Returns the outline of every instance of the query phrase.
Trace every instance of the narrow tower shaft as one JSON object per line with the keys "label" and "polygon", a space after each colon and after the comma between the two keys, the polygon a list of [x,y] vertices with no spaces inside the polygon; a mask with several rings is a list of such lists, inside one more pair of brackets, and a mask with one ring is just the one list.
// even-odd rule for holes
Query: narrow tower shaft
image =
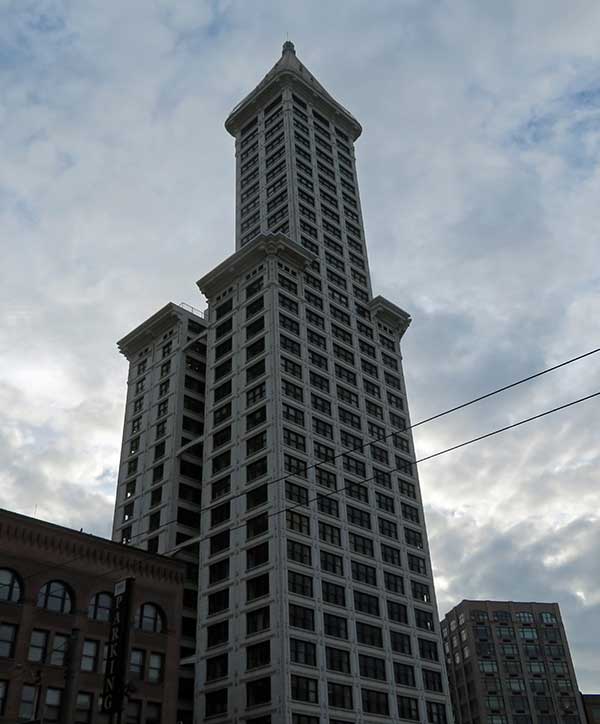
{"label": "narrow tower shaft", "polygon": [[362,132],[359,123],[322,87],[297,58],[289,41],[279,62],[230,115],[225,125],[236,140],[237,173],[236,252],[197,283],[208,299],[206,420],[204,443],[197,652],[197,720],[251,724],[304,724],[414,720],[445,724],[447,715],[444,667],[429,554],[398,344],[411,319],[403,310],[372,292],[352,144]]}

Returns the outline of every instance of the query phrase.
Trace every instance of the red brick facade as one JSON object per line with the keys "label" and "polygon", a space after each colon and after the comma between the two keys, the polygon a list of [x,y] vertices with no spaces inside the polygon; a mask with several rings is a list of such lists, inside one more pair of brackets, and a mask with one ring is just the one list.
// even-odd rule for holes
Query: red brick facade
{"label": "red brick facade", "polygon": [[5,511],[0,509],[0,723],[34,720],[75,724],[106,724],[110,719],[99,712],[102,689],[104,647],[109,635],[108,608],[111,598],[97,594],[111,594],[116,582],[128,577],[134,578],[128,678],[129,697],[123,719],[128,724],[171,724],[177,721],[177,681],[184,566],[176,561],[72,530]]}

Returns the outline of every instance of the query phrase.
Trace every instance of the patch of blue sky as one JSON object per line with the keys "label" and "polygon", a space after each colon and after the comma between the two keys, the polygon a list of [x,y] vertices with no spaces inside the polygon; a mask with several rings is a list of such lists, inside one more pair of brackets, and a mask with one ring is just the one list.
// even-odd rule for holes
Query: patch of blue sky
{"label": "patch of blue sky", "polygon": [[[9,70],[18,69],[31,63],[34,57],[31,44],[25,34],[21,32],[17,32],[9,38],[4,37],[0,39],[0,70]],[[3,20],[0,15],[0,22]]]}
{"label": "patch of blue sky", "polygon": [[575,107],[590,108],[596,108],[600,109],[600,86],[579,91],[571,95],[571,102]]}
{"label": "patch of blue sky", "polygon": [[95,476],[95,482],[99,484],[99,491],[107,495],[114,495],[114,489],[117,477],[117,471],[113,468],[108,467],[103,469],[99,476]]}
{"label": "patch of blue sky", "polygon": [[552,114],[546,114],[542,115],[534,114],[524,123],[515,130],[510,136],[510,142],[520,148],[525,149],[542,144],[546,144],[551,142],[555,134],[555,129],[558,119],[556,115]]}

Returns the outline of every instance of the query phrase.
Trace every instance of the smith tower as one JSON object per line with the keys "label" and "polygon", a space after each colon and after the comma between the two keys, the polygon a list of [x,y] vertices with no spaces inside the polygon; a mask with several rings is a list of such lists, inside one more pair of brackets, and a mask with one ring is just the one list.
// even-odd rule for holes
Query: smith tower
{"label": "smith tower", "polygon": [[362,127],[320,84],[296,57],[293,43],[286,42],[281,59],[225,122],[236,143],[236,252],[197,282],[209,303],[206,325],[206,381],[200,533],[185,544],[199,545],[199,588],[196,669],[196,720],[248,724],[339,724],[410,720],[443,724],[450,718],[433,582],[401,363],[399,343],[411,320],[407,313],[384,298],[372,294],[353,149]]}

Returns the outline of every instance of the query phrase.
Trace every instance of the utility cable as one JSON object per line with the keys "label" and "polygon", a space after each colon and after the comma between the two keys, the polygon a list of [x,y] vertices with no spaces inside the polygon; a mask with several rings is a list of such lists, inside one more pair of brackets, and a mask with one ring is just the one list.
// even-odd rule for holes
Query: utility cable
{"label": "utility cable", "polygon": [[[411,425],[395,429],[387,434],[355,447],[347,448],[326,461],[320,461],[307,466],[306,470],[317,468],[351,452],[362,451],[368,445],[385,440],[401,432],[406,432],[429,422],[436,420],[520,385],[566,366],[580,360],[600,352],[600,348],[596,348],[585,353],[576,356],[511,383],[495,389],[485,394],[431,416]],[[266,481],[264,485],[270,485],[287,480],[295,476],[292,472],[280,477]],[[79,555],[60,564],[50,564],[44,571],[62,567],[83,557]],[[245,496],[247,490],[230,496],[227,500],[232,500]],[[148,535],[148,531],[143,531],[132,537],[130,544],[134,540]],[[223,503],[216,503],[205,508],[200,512],[208,512]],[[161,524],[161,528],[174,523],[178,522],[177,517]],[[30,578],[39,574],[33,573],[23,578]],[[397,469],[393,469],[389,472],[397,472]],[[141,517],[149,517],[149,513]],[[422,461],[416,460],[415,464]],[[343,487],[336,490],[343,490]],[[440,455],[443,451],[436,454]]]}
{"label": "utility cable", "polygon": [[[370,439],[365,443],[355,446],[346,448],[325,461],[320,461],[307,466],[306,471],[326,465],[345,455],[354,452],[362,452],[367,447],[375,443],[384,441],[397,434],[411,430],[460,410],[549,373],[592,355],[600,352],[600,347],[574,357],[560,363],[474,398],[466,402],[443,411],[405,427],[397,428],[382,436]],[[271,480],[267,480],[264,484],[268,486],[285,481],[294,476],[294,474],[289,473],[285,475]],[[201,512],[206,513],[223,504],[219,502],[204,507]],[[246,490],[232,495],[228,499],[230,501],[246,495]],[[161,528],[172,523],[178,522],[176,518],[161,524]],[[131,540],[147,535],[147,530],[134,536]],[[146,513],[141,517],[148,517],[153,513]]]}

